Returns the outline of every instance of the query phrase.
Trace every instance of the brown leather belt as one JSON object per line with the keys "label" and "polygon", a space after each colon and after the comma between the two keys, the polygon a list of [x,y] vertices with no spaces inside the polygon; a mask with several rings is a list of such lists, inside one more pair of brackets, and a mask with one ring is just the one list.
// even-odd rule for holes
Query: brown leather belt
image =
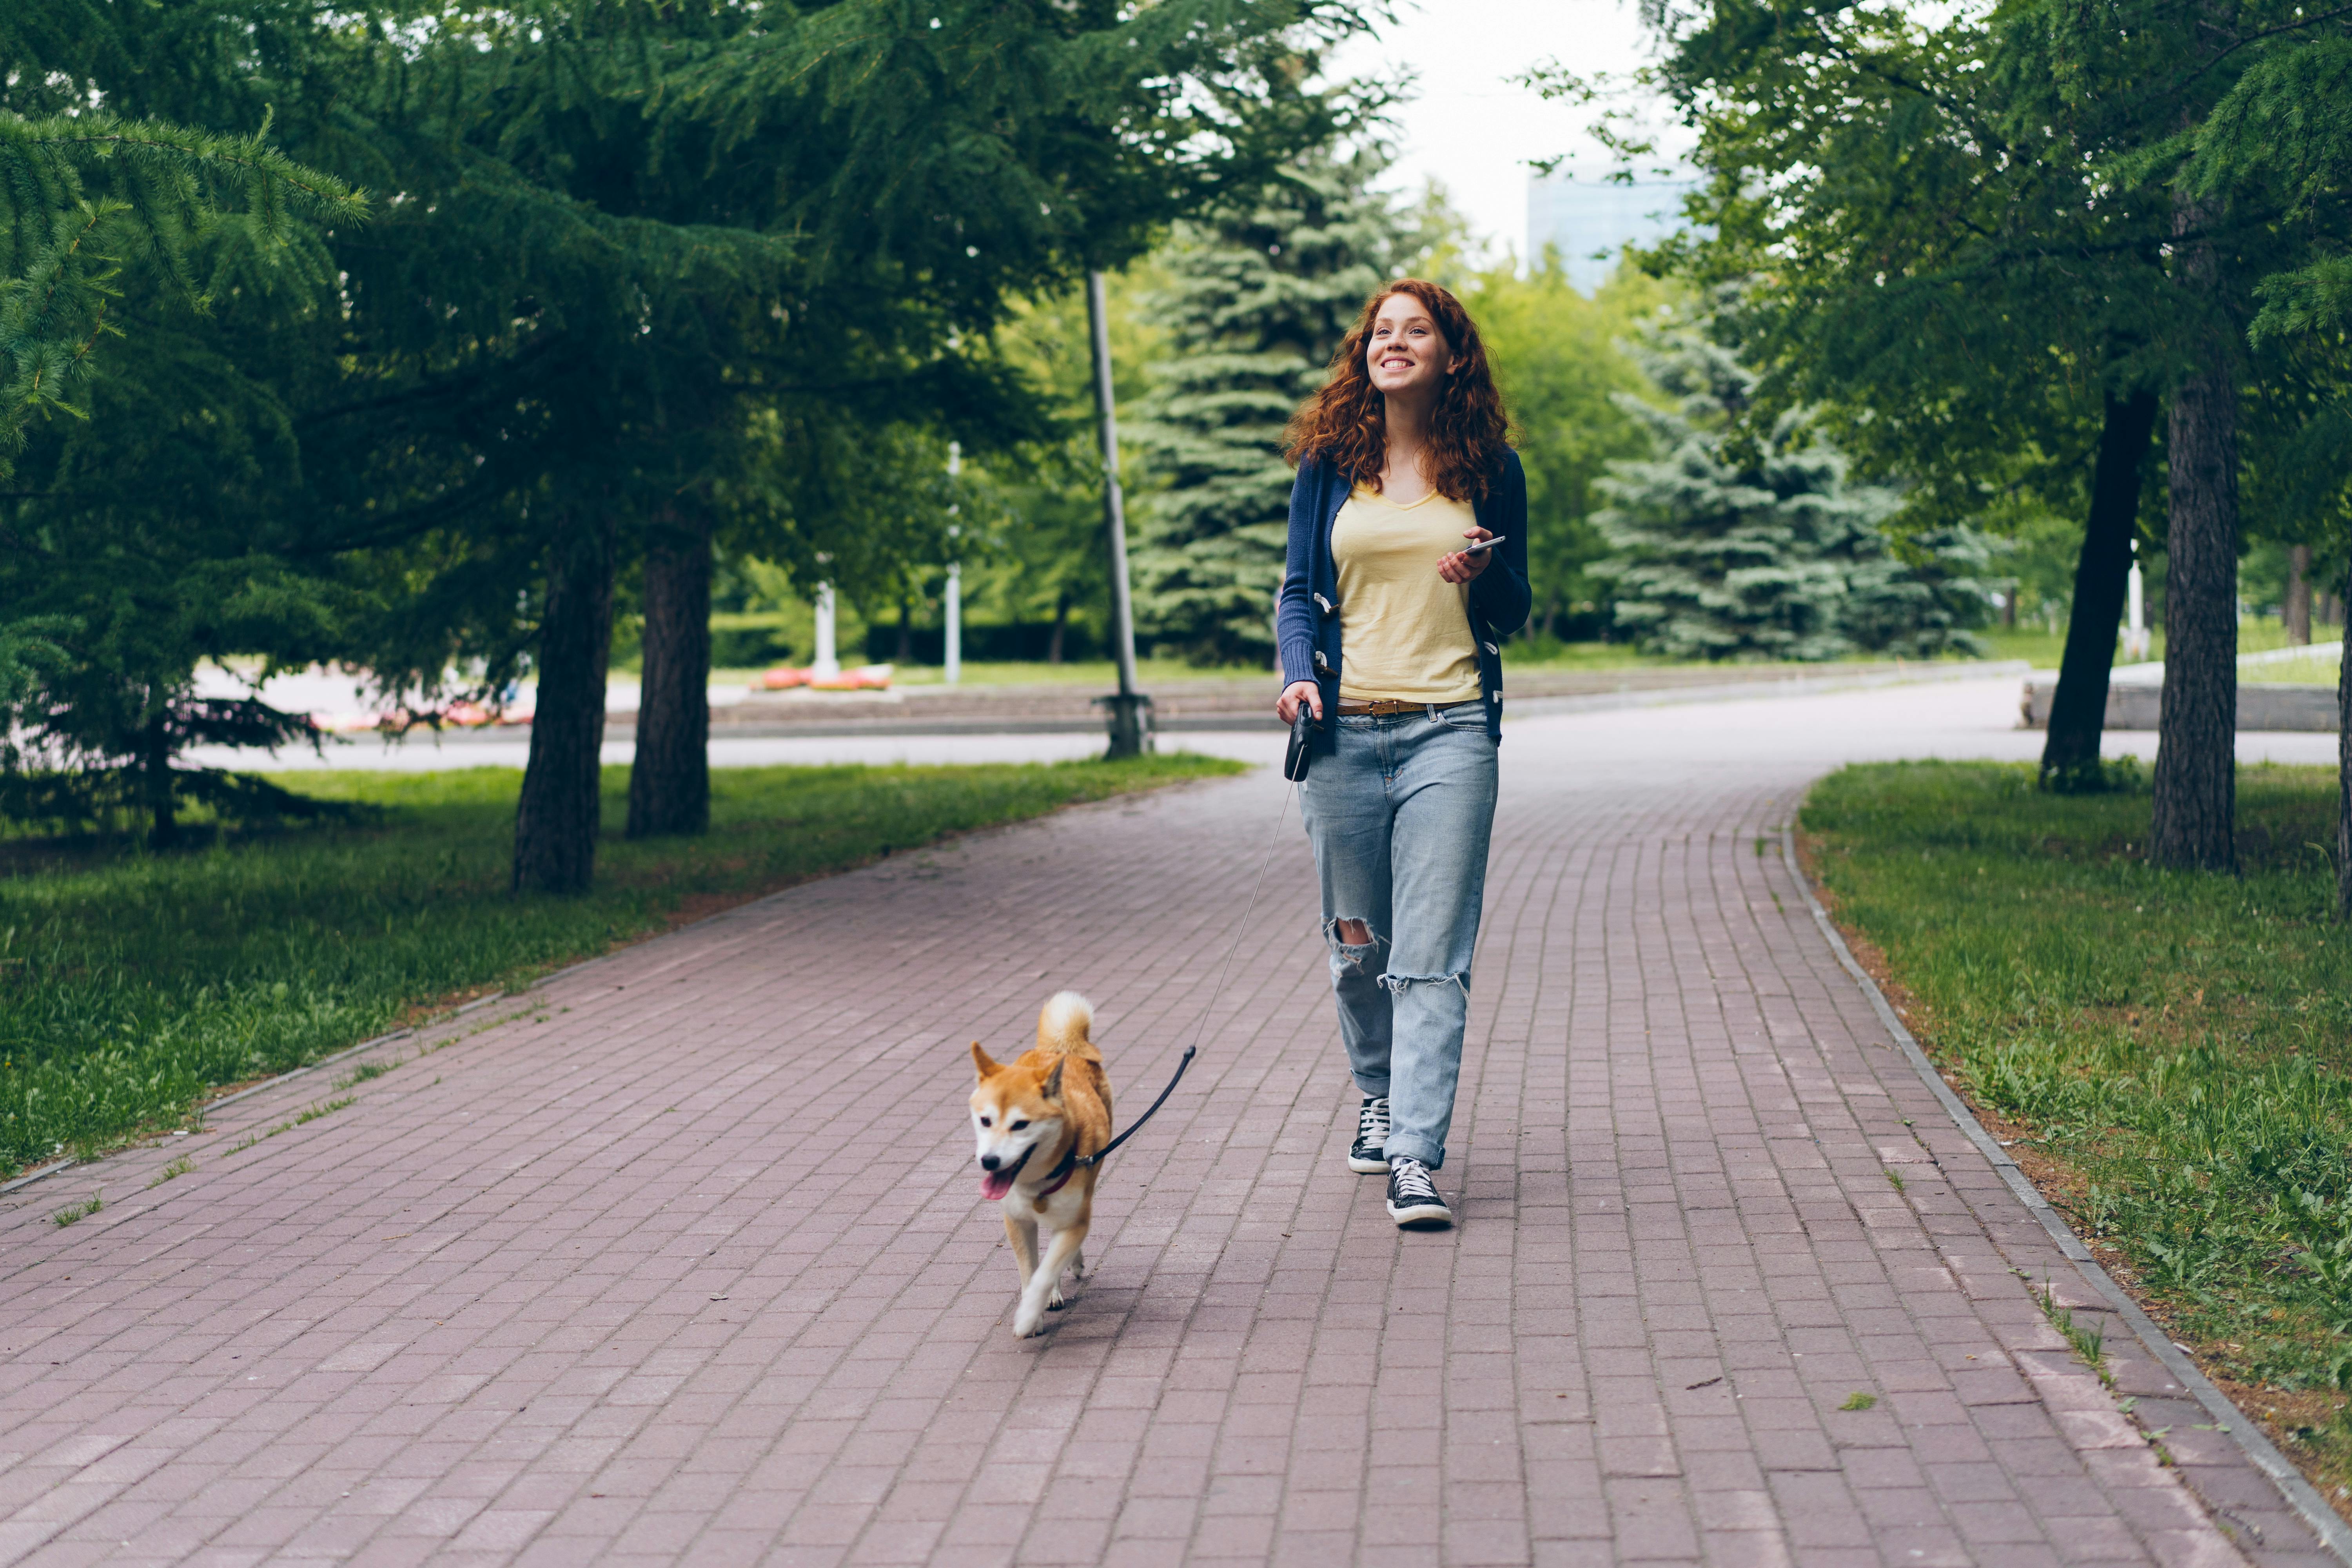
{"label": "brown leather belt", "polygon": [[1339,716],[1390,716],[1423,712],[1433,715],[1460,707],[1476,704],[1483,700],[1474,698],[1453,702],[1432,703],[1396,700],[1342,700],[1336,706]]}

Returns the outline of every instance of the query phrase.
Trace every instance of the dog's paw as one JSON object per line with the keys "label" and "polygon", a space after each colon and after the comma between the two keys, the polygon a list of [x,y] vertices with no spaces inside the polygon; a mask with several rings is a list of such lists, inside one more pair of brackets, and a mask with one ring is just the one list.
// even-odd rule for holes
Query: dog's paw
{"label": "dog's paw", "polygon": [[1040,1334],[1044,1327],[1045,1314],[1042,1310],[1032,1310],[1025,1303],[1016,1313],[1013,1324],[1013,1331],[1016,1339],[1024,1339]]}
{"label": "dog's paw", "polygon": [[1050,1294],[1046,1306],[1047,1311],[1059,1311],[1064,1310],[1068,1303],[1058,1286]]}

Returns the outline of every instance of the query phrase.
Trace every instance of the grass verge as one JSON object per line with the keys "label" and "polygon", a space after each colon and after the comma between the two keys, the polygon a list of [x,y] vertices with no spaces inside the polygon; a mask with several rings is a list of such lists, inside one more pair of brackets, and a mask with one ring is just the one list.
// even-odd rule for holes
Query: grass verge
{"label": "grass verge", "polygon": [[964,832],[1181,779],[1239,771],[1238,763],[1181,754],[1045,766],[748,768],[714,771],[711,833],[697,839],[623,840],[627,770],[606,768],[596,890],[580,899],[514,898],[506,890],[519,770],[491,768],[426,773],[337,772],[276,775],[289,789],[370,806],[373,820],[224,838],[195,853],[153,856],[112,844],[14,842],[0,880],[0,1175],[68,1152],[84,1154],[185,1121],[213,1089],[299,1067],[473,991],[521,987],[545,971],[791,884]]}
{"label": "grass verge", "polygon": [[2164,1325],[2273,1436],[2340,1510],[2352,1497],[2352,934],[2332,921],[2333,770],[2264,766],[2240,771],[2240,879],[2153,869],[2144,860],[2149,802],[2144,791],[2065,798],[2036,793],[2030,765],[1912,763],[1851,766],[1818,784],[1800,815],[1809,859],[1840,921],[1892,980],[1910,1027],[2003,1134],[2044,1192]]}

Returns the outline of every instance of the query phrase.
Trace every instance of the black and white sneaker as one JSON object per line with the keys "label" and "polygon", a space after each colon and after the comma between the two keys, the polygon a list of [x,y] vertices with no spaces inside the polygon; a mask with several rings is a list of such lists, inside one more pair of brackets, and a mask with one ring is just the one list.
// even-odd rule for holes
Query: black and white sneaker
{"label": "black and white sneaker", "polygon": [[1398,1156],[1391,1161],[1387,1202],[1388,1213],[1400,1226],[1451,1225],[1453,1214],[1435,1187],[1430,1168],[1411,1156]]}
{"label": "black and white sneaker", "polygon": [[1390,1130],[1389,1099],[1385,1096],[1366,1096],[1360,1105],[1358,1131],[1348,1155],[1349,1169],[1357,1173],[1386,1173],[1391,1168],[1384,1147]]}

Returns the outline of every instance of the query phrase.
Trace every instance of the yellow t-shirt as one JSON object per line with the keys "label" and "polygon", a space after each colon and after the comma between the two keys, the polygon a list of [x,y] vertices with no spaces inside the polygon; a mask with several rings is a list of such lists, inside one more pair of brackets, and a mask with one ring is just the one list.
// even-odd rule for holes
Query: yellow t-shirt
{"label": "yellow t-shirt", "polygon": [[1447,703],[1477,699],[1481,694],[1475,641],[1467,616],[1468,585],[1446,583],[1437,573],[1439,557],[1464,547],[1465,531],[1477,526],[1472,504],[1431,492],[1409,506],[1398,506],[1381,495],[1358,487],[1338,513],[1330,538],[1339,592],[1343,645],[1339,694],[1343,700]]}

